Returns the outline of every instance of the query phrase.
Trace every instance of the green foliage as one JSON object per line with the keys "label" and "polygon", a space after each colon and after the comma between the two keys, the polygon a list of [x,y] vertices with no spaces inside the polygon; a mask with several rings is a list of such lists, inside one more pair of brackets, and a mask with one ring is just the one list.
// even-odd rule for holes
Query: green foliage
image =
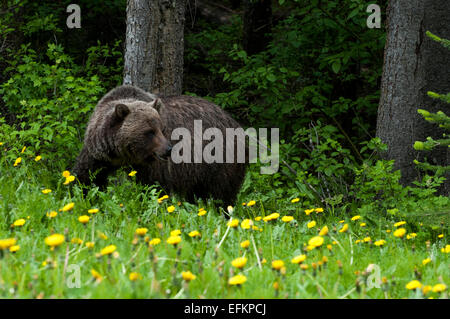
{"label": "green foliage", "polygon": [[[416,141],[414,144],[414,149],[420,151],[430,151],[436,148],[442,147],[445,148],[450,148],[450,135],[447,133],[450,132],[450,117],[442,111],[440,111],[433,113],[423,109],[418,109],[418,113],[422,115],[424,119],[430,123],[436,124],[445,131],[443,134],[443,138],[436,140],[431,137],[427,137],[426,141]],[[434,165],[424,162],[420,162],[414,159],[414,163],[420,168],[424,170],[433,171],[439,176],[448,172],[450,172],[450,165],[445,166],[443,165]],[[439,94],[431,91],[428,92],[428,96],[434,99],[440,100],[450,105],[450,93],[446,94]],[[439,43],[450,50],[450,40],[442,39],[428,31],[426,32],[427,36]]]}
{"label": "green foliage", "polygon": [[0,93],[4,102],[10,113],[15,115],[17,121],[11,126],[4,123],[1,129],[1,140],[10,146],[20,148],[24,145],[31,147],[36,153],[45,152],[53,160],[64,166],[69,164],[74,158],[79,150],[83,132],[89,116],[100,96],[104,93],[104,89],[97,76],[85,77],[79,75],[80,68],[74,64],[69,56],[65,54],[60,46],[50,44],[47,51],[48,63],[38,62],[35,51],[26,46],[22,47],[21,57],[11,64],[15,71],[13,76],[0,86]]}
{"label": "green foliage", "polygon": [[198,89],[204,83],[209,88],[206,92],[214,102],[225,107],[243,123],[250,126],[279,127],[282,135],[288,139],[298,130],[308,125],[311,120],[319,120],[323,123],[336,125],[340,123],[347,129],[347,134],[353,143],[360,143],[373,134],[375,118],[379,95],[377,83],[381,75],[382,55],[384,44],[384,31],[366,28],[366,1],[346,1],[338,2],[299,1],[283,3],[289,10],[273,8],[281,11],[282,18],[272,29],[272,40],[266,51],[250,56],[242,49],[239,33],[234,31],[243,23],[236,19],[230,25],[220,26],[213,31],[207,30],[186,37],[186,50],[189,71],[200,69],[207,72],[203,77],[197,73],[192,85]]}

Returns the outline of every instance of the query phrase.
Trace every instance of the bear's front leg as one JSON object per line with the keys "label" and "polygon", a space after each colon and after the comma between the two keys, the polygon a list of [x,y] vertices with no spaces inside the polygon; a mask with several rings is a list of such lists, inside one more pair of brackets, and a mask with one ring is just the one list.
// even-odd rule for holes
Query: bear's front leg
{"label": "bear's front leg", "polygon": [[86,149],[84,146],[78,157],[75,165],[73,169],[73,173],[83,185],[90,185],[92,181],[96,185],[103,189],[106,187],[107,179],[108,176],[112,171],[111,165],[103,161],[100,161],[93,158]]}

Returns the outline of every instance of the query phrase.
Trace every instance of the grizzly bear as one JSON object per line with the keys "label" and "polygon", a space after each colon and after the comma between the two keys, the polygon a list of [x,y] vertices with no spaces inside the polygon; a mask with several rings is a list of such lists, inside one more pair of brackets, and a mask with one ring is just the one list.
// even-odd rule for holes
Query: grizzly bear
{"label": "grizzly bear", "polygon": [[[225,137],[227,128],[234,129],[242,127],[234,119],[218,106],[204,99],[191,96],[183,96],[161,97],[148,93],[141,89],[130,85],[122,85],[110,91],[98,102],[88,123],[84,138],[84,143],[73,170],[80,182],[87,185],[91,182],[91,177],[94,176],[93,182],[100,187],[105,186],[108,175],[121,167],[127,167],[137,171],[136,178],[138,182],[152,185],[158,182],[166,192],[179,194],[190,202],[200,198],[206,199],[211,198],[221,200],[224,205],[233,205],[245,176],[246,164],[236,160],[238,152],[233,152],[233,162],[173,161],[172,148],[180,140],[172,139],[172,132],[178,128],[186,128],[190,133],[190,139],[184,139],[182,143],[194,145],[194,137],[202,140],[202,150],[207,143],[199,133],[194,131],[194,121],[201,120],[203,130],[210,128],[221,131]],[[192,158],[199,155],[199,148],[188,147],[186,152],[191,152]],[[224,142],[221,151],[230,153],[230,147]],[[234,144],[245,143],[237,138]],[[242,145],[233,145],[235,151]]]}

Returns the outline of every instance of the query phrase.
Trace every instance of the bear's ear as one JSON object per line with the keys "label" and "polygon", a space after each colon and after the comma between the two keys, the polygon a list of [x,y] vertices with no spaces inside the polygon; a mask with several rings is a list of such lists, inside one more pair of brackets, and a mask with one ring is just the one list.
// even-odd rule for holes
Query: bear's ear
{"label": "bear's ear", "polygon": [[157,98],[157,100],[156,98],[152,104],[152,106],[159,114],[164,107],[164,105],[161,100],[161,99]]}
{"label": "bear's ear", "polygon": [[123,120],[130,112],[130,111],[127,105],[123,104],[118,104],[115,106],[115,110],[114,113],[116,117],[117,120]]}

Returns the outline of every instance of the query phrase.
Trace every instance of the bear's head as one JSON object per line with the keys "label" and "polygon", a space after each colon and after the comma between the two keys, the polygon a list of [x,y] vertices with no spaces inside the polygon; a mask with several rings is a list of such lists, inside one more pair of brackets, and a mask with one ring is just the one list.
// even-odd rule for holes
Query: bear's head
{"label": "bear's head", "polygon": [[114,138],[115,150],[120,161],[129,164],[145,164],[156,159],[165,160],[170,156],[172,147],[169,140],[162,133],[164,127],[160,117],[159,112],[163,106],[162,102],[158,98],[152,102],[136,101],[129,102],[127,101],[119,101],[114,105],[111,124],[114,128]]}

